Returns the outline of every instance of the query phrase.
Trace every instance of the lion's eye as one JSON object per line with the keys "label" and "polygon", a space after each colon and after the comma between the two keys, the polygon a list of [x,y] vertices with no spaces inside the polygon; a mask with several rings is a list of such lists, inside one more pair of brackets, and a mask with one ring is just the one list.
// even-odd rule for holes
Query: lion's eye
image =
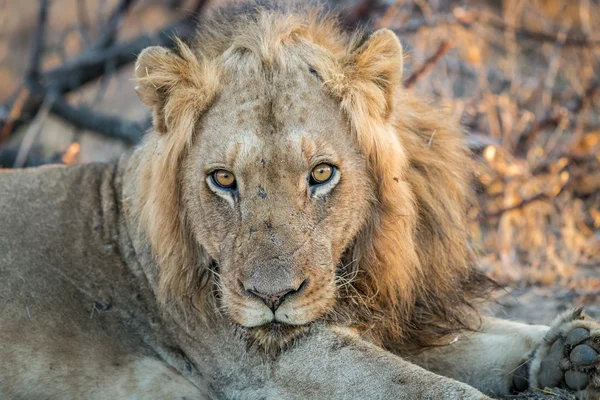
{"label": "lion's eye", "polygon": [[211,176],[214,183],[219,187],[223,189],[227,189],[231,190],[236,188],[236,180],[234,174],[230,172],[225,170],[220,169],[212,172]]}
{"label": "lion's eye", "polygon": [[310,183],[312,185],[319,185],[325,183],[331,179],[335,172],[335,167],[326,163],[322,163],[314,167],[312,171],[311,170]]}

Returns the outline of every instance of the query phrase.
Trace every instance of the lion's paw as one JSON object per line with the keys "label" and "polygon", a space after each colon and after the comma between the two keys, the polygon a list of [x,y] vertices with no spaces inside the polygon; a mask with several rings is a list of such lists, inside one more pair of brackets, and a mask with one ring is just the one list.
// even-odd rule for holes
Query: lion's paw
{"label": "lion's paw", "polygon": [[585,315],[580,308],[560,315],[555,321],[545,336],[542,343],[536,352],[530,368],[530,386],[542,389],[556,387],[566,388],[575,392],[579,399],[600,399],[600,323]]}

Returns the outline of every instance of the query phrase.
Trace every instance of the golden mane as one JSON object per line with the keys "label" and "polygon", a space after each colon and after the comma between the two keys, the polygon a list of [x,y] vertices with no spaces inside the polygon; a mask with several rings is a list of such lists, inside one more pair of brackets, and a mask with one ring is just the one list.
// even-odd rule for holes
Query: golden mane
{"label": "golden mane", "polygon": [[[331,55],[323,58],[317,51],[301,54],[318,72],[330,94],[339,101],[351,124],[357,144],[366,157],[371,175],[378,186],[370,221],[354,241],[341,262],[341,273],[355,276],[352,290],[341,293],[334,315],[361,329],[366,330],[382,345],[398,344],[420,347],[433,344],[449,332],[469,325],[467,314],[470,303],[485,287],[485,278],[473,268],[466,215],[470,194],[471,162],[458,126],[450,122],[445,114],[416,98],[401,86],[402,53],[395,35],[385,29],[372,35],[350,34],[341,29],[335,17],[313,9],[253,4],[207,16],[201,23],[196,41],[190,45],[178,43],[175,59],[155,50],[141,55],[136,66],[140,97],[154,109],[155,130],[144,143],[145,154],[138,168],[141,176],[138,192],[141,228],[150,241],[160,269],[160,296],[162,300],[192,299],[196,308],[207,314],[214,312],[210,285],[201,287],[211,261],[196,248],[179,193],[182,163],[192,142],[198,118],[218,93],[219,81],[237,65],[239,52],[250,52],[265,65],[285,66],[294,43],[311,42]],[[364,42],[376,37],[377,46],[363,47]]]}

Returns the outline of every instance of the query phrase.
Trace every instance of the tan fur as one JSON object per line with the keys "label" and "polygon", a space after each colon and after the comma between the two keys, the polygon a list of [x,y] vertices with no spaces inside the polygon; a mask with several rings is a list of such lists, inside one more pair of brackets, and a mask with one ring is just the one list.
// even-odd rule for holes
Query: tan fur
{"label": "tan fur", "polygon": [[201,64],[196,57],[184,43],[178,42],[176,55],[167,49],[159,48],[147,48],[139,57],[144,60],[144,64],[136,64],[137,90],[144,102],[153,108],[155,132],[162,133],[177,131],[178,135],[168,134],[152,136],[147,144],[152,150],[152,161],[150,165],[145,165],[142,173],[140,193],[140,204],[142,223],[146,225],[152,245],[159,258],[158,262],[164,266],[161,284],[179,296],[189,295],[187,284],[198,277],[186,268],[196,259],[193,249],[186,244],[187,237],[183,229],[181,219],[177,176],[181,167],[182,156],[190,146],[198,117],[211,101],[216,89],[216,83],[209,78],[217,73],[205,63]]}
{"label": "tan fur", "polygon": [[[135,398],[327,399],[342,398],[405,399],[484,399],[482,392],[509,395],[515,370],[536,351],[531,380],[544,379],[560,365],[547,360],[543,336],[560,344],[576,325],[590,330],[584,342],[595,346],[600,335],[596,321],[559,320],[552,329],[480,318],[472,305],[486,289],[487,280],[474,268],[466,222],[471,164],[458,127],[447,115],[401,87],[402,47],[392,32],[384,29],[370,34],[344,32],[332,17],[313,10],[295,9],[282,2],[262,7],[255,4],[206,16],[193,43],[178,42],[174,50],[152,47],[140,53],[136,66],[136,91],[153,112],[154,126],[141,145],[115,164],[0,171],[0,397],[24,399]],[[335,166],[331,180],[320,185],[311,184],[311,170],[324,162]],[[236,190],[220,189],[210,175],[223,168],[236,176]],[[590,379],[590,389],[581,394],[596,393],[599,380],[596,365],[577,369]],[[277,308],[265,300],[287,293]],[[572,348],[556,345],[551,347],[561,355]]]}
{"label": "tan fur", "polygon": [[[143,229],[147,232],[161,267],[161,284],[163,297],[183,298],[196,292],[211,259],[204,257],[204,268],[195,268],[203,257],[195,250],[194,240],[186,229],[186,211],[180,209],[181,195],[177,189],[185,173],[179,168],[193,141],[193,129],[203,107],[208,107],[220,83],[255,74],[296,70],[298,58],[316,70],[328,95],[340,102],[341,109],[350,121],[349,132],[335,140],[352,140],[366,159],[370,182],[359,183],[368,186],[376,183],[375,201],[368,201],[365,224],[354,228],[359,233],[345,245],[345,258],[339,262],[352,264],[346,274],[357,277],[352,283],[354,293],[337,302],[336,315],[349,316],[365,330],[371,330],[377,321],[373,334],[380,344],[389,339],[407,338],[406,342],[419,346],[432,344],[454,327],[468,325],[465,314],[467,304],[480,293],[484,281],[471,266],[465,217],[470,167],[469,157],[461,143],[461,133],[444,115],[418,100],[400,87],[402,68],[402,49],[396,36],[391,31],[381,30],[368,37],[347,35],[338,28],[335,19],[310,12],[306,18],[260,10],[227,24],[205,22],[196,45],[178,44],[178,55],[155,47],[141,54],[136,69],[142,99],[155,109],[155,121],[168,120],[167,135],[152,135],[145,146],[158,149],[139,166],[145,175],[140,187],[140,206]],[[191,85],[201,100],[193,101],[194,109],[182,105]],[[208,303],[208,313],[212,302],[197,298],[194,303],[198,307]],[[165,117],[157,116],[157,110],[164,109]],[[163,123],[155,122],[160,132]],[[187,81],[178,84],[184,75]],[[210,289],[203,294],[210,296]]]}

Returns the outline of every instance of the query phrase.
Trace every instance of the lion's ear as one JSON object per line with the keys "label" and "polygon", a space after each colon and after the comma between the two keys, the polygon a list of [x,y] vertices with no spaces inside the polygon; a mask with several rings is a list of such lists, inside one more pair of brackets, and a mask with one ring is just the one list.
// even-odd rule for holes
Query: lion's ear
{"label": "lion's ear", "polygon": [[376,31],[354,49],[349,55],[346,65],[346,75],[356,91],[360,92],[367,102],[366,106],[370,115],[386,119],[390,113],[394,104],[393,97],[395,88],[401,83],[403,64],[403,52],[401,44],[396,35],[389,29],[383,28]]}
{"label": "lion's ear", "polygon": [[149,47],[142,51],[138,57],[135,65],[136,91],[143,102],[152,108],[155,128],[160,134],[174,129],[174,124],[183,118],[188,120],[197,116],[198,111],[205,107],[210,95],[206,82],[206,70],[190,48],[182,42],[178,40],[176,49],[172,50],[158,46]]}
{"label": "lion's ear", "polygon": [[177,76],[171,76],[166,73],[167,66],[174,61],[175,56],[166,48],[158,46],[154,46],[144,49],[138,56],[135,67],[135,72],[137,83],[135,89],[142,101],[148,106],[153,107],[164,101],[164,91],[160,90],[160,86],[165,86],[165,83],[170,84],[172,80],[176,80]]}

